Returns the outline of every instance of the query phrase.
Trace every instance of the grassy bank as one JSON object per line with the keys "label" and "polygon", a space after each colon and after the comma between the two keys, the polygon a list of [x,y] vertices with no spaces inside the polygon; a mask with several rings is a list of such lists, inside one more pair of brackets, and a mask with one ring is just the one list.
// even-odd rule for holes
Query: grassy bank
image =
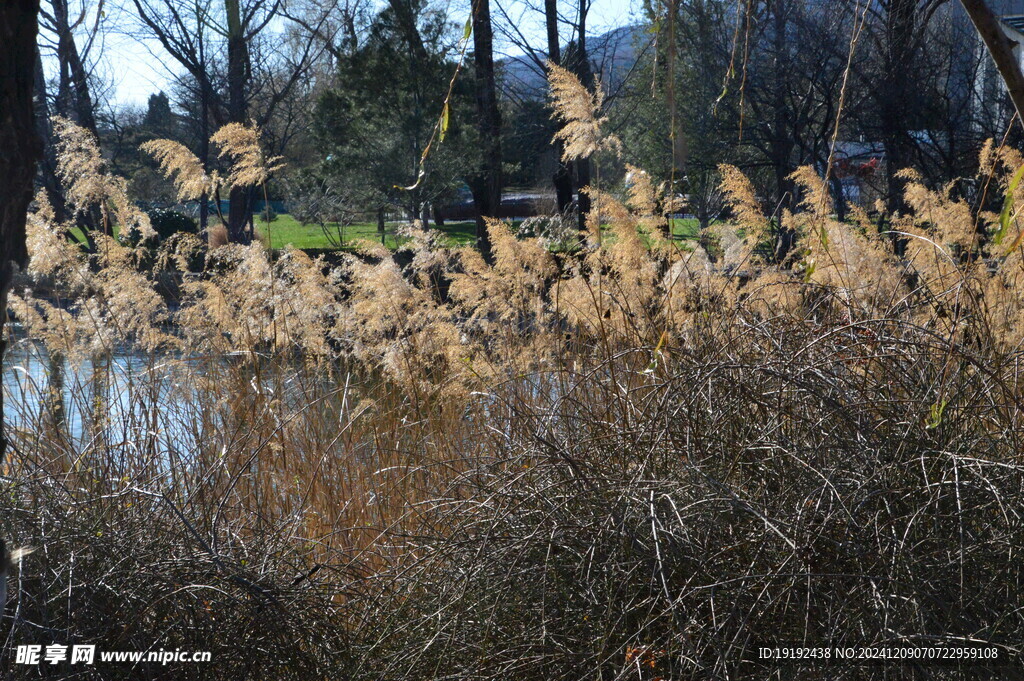
{"label": "grassy bank", "polygon": [[[1016,502],[1024,492],[1014,359],[952,344],[895,319],[828,325],[766,319],[744,329],[743,320],[718,317],[697,323],[687,346],[605,335],[556,349],[546,367],[481,379],[465,399],[444,398],[418,381],[439,379],[417,356],[396,355],[422,372],[413,382],[397,383],[338,364],[280,359],[176,360],[160,355],[116,381],[108,366],[62,376],[71,393],[58,404],[50,389],[32,428],[17,432],[0,503],[1,529],[18,543],[46,547],[23,562],[15,589],[20,622],[7,621],[17,643],[47,645],[56,634],[110,649],[210,650],[214,661],[203,667],[101,667],[111,679],[456,679],[772,679],[778,667],[754,661],[752,648],[787,640],[856,647],[970,637],[998,643],[1005,657],[1023,632],[1019,583],[1024,527]],[[956,666],[902,670],[903,679],[963,678]],[[888,668],[877,664],[827,678],[891,679]],[[787,678],[818,678],[819,663],[786,666]],[[72,439],[61,421],[79,409],[87,432]],[[114,399],[140,405],[130,412],[110,412]],[[948,363],[979,368],[943,377]],[[970,663],[973,671],[998,677],[985,663]],[[937,416],[936,389],[947,395]],[[176,385],[172,399],[159,386]]]}
{"label": "grassy bank", "polygon": [[[92,255],[67,242],[44,209],[29,220],[30,264],[10,302],[19,323],[13,343],[37,353],[44,372],[12,367],[26,393],[4,395],[16,415],[0,498],[0,530],[16,544],[41,547],[20,566],[0,640],[29,644],[89,642],[107,650],[210,650],[209,666],[103,668],[98,678],[423,680],[942,679],[1016,674],[1024,628],[1024,511],[1021,349],[1024,345],[1024,255],[1022,231],[909,177],[901,244],[860,215],[856,224],[836,222],[822,180],[808,167],[793,177],[808,201],[785,221],[797,241],[787,261],[760,247],[772,230],[749,181],[735,167],[720,168],[737,223],[717,228],[714,247],[683,249],[660,233],[653,185],[635,184],[627,204],[599,191],[591,198],[609,225],[591,224],[587,247],[560,254],[496,221],[488,224],[494,259],[414,229],[401,252],[315,260],[302,250],[170,240],[153,256],[101,236]],[[786,641],[845,647],[954,643],[984,641],[999,657],[941,666],[766,664],[752,650]],[[153,267],[182,270],[202,261],[203,277],[185,277],[173,307],[156,288]],[[992,186],[1009,187],[1020,163],[1005,162]],[[35,678],[42,667],[16,668],[15,678]],[[36,297],[42,282],[59,295]]]}
{"label": "grassy bank", "polygon": [[[303,225],[288,214],[281,214],[268,224],[257,215],[256,224],[261,234],[269,234],[272,247],[278,249],[290,245],[300,249],[321,250],[329,249],[336,243],[349,245],[356,240],[380,242],[380,233],[375,223],[357,223],[340,227],[333,223],[322,228],[318,225]],[[443,227],[435,227],[446,235],[452,244],[459,245],[473,242],[475,238],[475,223],[470,221],[447,222]],[[398,229],[408,223],[385,223],[385,245],[392,251],[409,240],[398,234]],[[326,228],[330,236],[324,233]]]}
{"label": "grassy bank", "polygon": [[[331,240],[347,244],[357,240],[380,241],[380,235],[374,223],[357,223],[340,228],[334,223],[325,226],[332,236],[326,236],[320,225],[302,225],[289,214],[282,214],[268,224],[257,217],[257,226],[261,233],[270,234],[272,246],[277,249],[290,245],[300,249],[323,250],[331,248]],[[476,226],[472,221],[448,221],[442,227],[432,223],[428,227],[441,231],[453,246],[474,243]],[[674,219],[673,224],[673,234],[682,239],[695,239],[700,227],[696,219]],[[408,242],[408,238],[398,236],[397,229],[407,223],[387,223],[385,245],[392,250]]]}
{"label": "grassy bank", "polygon": [[[256,224],[260,234],[270,234],[270,243],[274,249],[281,249],[289,245],[299,249],[320,252],[331,250],[338,244],[348,248],[356,241],[380,242],[380,234],[375,223],[357,223],[340,228],[336,223],[330,223],[324,227],[317,225],[303,225],[289,214],[281,214],[268,224],[257,216]],[[429,225],[444,234],[451,245],[456,246],[474,243],[476,226],[472,221],[449,221],[443,226]],[[672,221],[674,236],[684,240],[697,238],[699,226],[695,219],[676,219]],[[407,223],[386,223],[384,245],[391,250],[395,250],[410,240],[397,232]],[[84,243],[85,239],[79,228],[73,228],[72,233],[77,242]],[[330,234],[325,234],[325,228]]]}

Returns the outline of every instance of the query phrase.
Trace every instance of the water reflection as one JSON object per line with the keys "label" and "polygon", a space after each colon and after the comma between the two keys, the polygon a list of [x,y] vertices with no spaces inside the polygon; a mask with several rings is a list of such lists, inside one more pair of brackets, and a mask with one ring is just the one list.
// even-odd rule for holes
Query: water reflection
{"label": "water reflection", "polygon": [[170,407],[175,399],[172,364],[176,360],[121,352],[103,355],[73,363],[58,353],[50,353],[40,344],[24,340],[10,345],[3,364],[4,418],[8,427],[29,437],[44,437],[51,441],[70,445],[73,451],[90,444],[119,442],[129,433],[152,440],[151,446],[162,440],[176,448],[189,447],[191,436],[185,429],[174,428],[173,421],[160,419],[160,412]]}

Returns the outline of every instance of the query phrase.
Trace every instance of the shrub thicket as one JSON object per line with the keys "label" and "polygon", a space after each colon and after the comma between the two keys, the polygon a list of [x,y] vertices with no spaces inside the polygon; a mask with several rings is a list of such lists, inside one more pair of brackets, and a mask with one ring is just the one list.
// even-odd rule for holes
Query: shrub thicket
{"label": "shrub thicket", "polygon": [[[16,384],[13,452],[4,474],[2,532],[41,549],[23,562],[4,626],[7,644],[89,641],[108,649],[195,647],[214,651],[211,665],[93,669],[95,678],[609,679],[954,678],[957,666],[769,666],[750,660],[749,647],[782,640],[841,645],[982,640],[1013,656],[1024,632],[1018,554],[1024,549],[1019,371],[1024,276],[1011,178],[1024,161],[1017,153],[988,146],[981,170],[1011,195],[1003,216],[983,214],[908,175],[908,213],[883,235],[858,211],[854,225],[834,220],[823,182],[808,168],[794,176],[807,197],[802,211],[782,217],[798,244],[781,262],[762,246],[774,231],[742,173],[721,169],[737,223],[717,229],[722,258],[715,261],[696,243],[683,250],[663,237],[664,190],[637,171],[625,193],[590,188],[593,212],[579,249],[555,256],[542,238],[518,238],[502,223],[489,224],[494,262],[415,226],[403,259],[373,244],[333,266],[295,250],[229,245],[210,250],[203,278],[189,279],[176,306],[157,294],[134,249],[101,235],[94,255],[69,247],[42,200],[30,221],[31,275],[52,282],[60,301],[23,293],[12,300],[26,340],[50,366],[47,385]],[[602,135],[598,102],[565,80],[558,90],[581,137],[566,146],[586,153],[617,148]],[[262,184],[270,171],[251,130],[218,135],[244,163],[232,182]],[[207,192],[218,179],[193,176],[197,164],[164,145],[183,191]],[[165,266],[181,263],[199,240],[179,239],[163,250]],[[111,359],[127,346],[141,354],[128,363]],[[95,187],[69,194],[114,201]],[[65,376],[64,358],[81,367]],[[94,152],[81,143],[64,154]]]}

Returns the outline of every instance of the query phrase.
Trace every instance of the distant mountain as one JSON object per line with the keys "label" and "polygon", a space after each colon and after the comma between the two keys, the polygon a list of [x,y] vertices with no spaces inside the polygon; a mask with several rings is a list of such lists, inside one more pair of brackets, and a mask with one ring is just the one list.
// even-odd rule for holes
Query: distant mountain
{"label": "distant mountain", "polygon": [[[614,92],[622,83],[641,57],[651,49],[653,37],[642,25],[632,25],[618,28],[598,36],[588,36],[587,48],[593,72],[600,75],[605,92]],[[513,99],[545,99],[547,89],[546,78],[542,66],[547,57],[546,51],[508,57],[498,60],[498,84],[502,94]]]}

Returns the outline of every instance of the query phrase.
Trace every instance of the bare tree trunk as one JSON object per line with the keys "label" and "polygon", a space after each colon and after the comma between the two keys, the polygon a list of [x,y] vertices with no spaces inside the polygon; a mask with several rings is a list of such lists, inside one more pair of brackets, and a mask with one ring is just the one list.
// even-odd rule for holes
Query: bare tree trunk
{"label": "bare tree trunk", "polygon": [[[246,124],[246,111],[245,90],[250,66],[248,50],[245,39],[239,0],[225,0],[228,32],[228,113],[230,122]],[[251,198],[249,188],[232,186],[229,195],[228,235],[231,242],[247,244],[250,240],[250,233],[247,228],[251,215]]]}
{"label": "bare tree trunk", "polygon": [[[564,143],[559,137],[554,144],[557,167],[552,179],[556,195],[557,208],[559,213],[565,213],[572,201],[573,191],[572,175],[569,167],[562,159]],[[561,61],[557,9],[557,0],[545,0],[545,15],[548,49],[548,61],[559,66]]]}
{"label": "bare tree trunk", "polygon": [[53,209],[56,223],[64,223],[68,218],[68,208],[62,187],[57,176],[57,163],[54,144],[52,140],[53,132],[48,103],[45,77],[41,56],[37,47],[34,80],[35,113],[37,129],[44,151],[40,164],[42,186]]}
{"label": "bare tree trunk", "polygon": [[53,11],[53,29],[57,35],[57,54],[60,70],[57,112],[62,115],[71,115],[77,124],[96,135],[97,127],[92,99],[89,90],[88,77],[74,37],[68,0],[50,0]]}
{"label": "bare tree trunk", "polygon": [[227,16],[228,38],[228,96],[229,118],[231,122],[245,123],[246,106],[245,101],[245,85],[248,57],[241,18],[240,0],[225,0],[225,8]]}
{"label": "bare tree trunk", "polygon": [[[34,89],[36,129],[42,145],[43,153],[39,163],[40,177],[42,187],[53,210],[55,223],[62,224],[74,217],[85,240],[88,251],[95,254],[97,247],[92,232],[98,221],[98,213],[94,211],[74,216],[68,205],[63,187],[57,175],[56,147],[53,140],[53,127],[51,122],[47,92],[41,57],[37,46],[34,80]],[[66,238],[73,241],[76,237],[70,233],[64,233]]]}
{"label": "bare tree trunk", "polygon": [[[56,146],[53,140],[53,126],[51,120],[45,78],[40,54],[37,46],[34,85],[36,128],[43,150],[39,165],[40,181],[53,210],[55,223],[61,224],[66,222],[71,218],[75,218],[89,252],[96,253],[97,247],[92,232],[98,222],[98,212],[94,210],[84,214],[73,215],[68,205],[63,187],[57,175],[57,167]],[[74,240],[76,235],[65,233],[66,238]]]}
{"label": "bare tree trunk", "polygon": [[476,237],[477,245],[484,257],[489,261],[491,256],[490,242],[485,223],[485,217],[499,217],[502,187],[501,119],[497,101],[493,49],[493,40],[489,4],[489,0],[476,0],[477,4],[473,17],[474,55],[476,80],[476,100],[483,157],[480,171],[469,184],[473,195],[476,212]]}
{"label": "bare tree trunk", "polygon": [[[589,9],[588,0],[579,0],[579,14],[578,37],[572,63],[567,66],[579,79],[584,86],[592,90],[594,85],[593,78],[586,46],[586,20]],[[586,219],[591,209],[591,199],[582,191],[591,184],[591,166],[589,158],[580,158],[575,161],[576,175],[576,186],[579,192],[578,201],[578,218],[580,231],[586,231]]]}
{"label": "bare tree trunk", "polygon": [[[666,101],[669,112],[669,136],[671,148],[671,163],[669,193],[672,198],[669,202],[670,206],[675,204],[674,198],[677,192],[677,183],[686,167],[688,153],[685,136],[681,129],[676,98],[676,77],[677,43],[678,37],[677,28],[679,0],[668,0],[668,25],[667,78]],[[673,232],[672,211],[667,214],[662,231],[670,238]]]}
{"label": "bare tree trunk", "polygon": [[909,162],[909,150],[911,145],[906,97],[910,91],[910,72],[912,59],[911,46],[913,41],[918,0],[894,0],[889,4],[886,16],[884,70],[878,92],[882,142],[886,156],[886,174],[887,186],[886,209],[890,216],[905,207],[902,198],[902,183],[896,176]]}
{"label": "bare tree trunk", "polygon": [[688,150],[686,144],[686,138],[681,129],[681,121],[678,114],[678,105],[676,99],[676,70],[678,33],[677,28],[680,0],[668,0],[668,35],[667,58],[667,81],[666,98],[669,111],[670,123],[669,135],[672,149],[672,169],[673,179],[676,179],[676,172],[682,173],[686,167],[688,158]]}
{"label": "bare tree trunk", "polygon": [[774,122],[772,127],[770,144],[772,164],[775,176],[776,198],[772,216],[775,230],[775,257],[780,260],[784,259],[792,248],[796,235],[792,230],[784,227],[781,218],[785,209],[791,208],[794,203],[793,190],[794,186],[789,177],[793,171],[791,158],[795,144],[787,122],[792,112],[786,101],[787,81],[792,77],[790,73],[791,66],[788,54],[789,44],[789,21],[788,12],[792,9],[787,0],[775,0],[772,5],[773,15],[773,49],[774,53],[772,104]]}
{"label": "bare tree trunk", "polygon": [[[199,82],[200,92],[200,116],[199,159],[205,172],[209,172],[210,138],[211,134],[210,127],[210,101],[208,89],[204,82]],[[210,198],[205,191],[200,198],[199,213],[199,226],[202,233],[207,233],[209,218],[209,204]]]}
{"label": "bare tree trunk", "polygon": [[[586,231],[586,219],[591,209],[591,199],[582,191],[591,185],[591,164],[589,158],[579,158],[574,163],[576,172],[575,176],[578,193],[578,211],[579,227],[581,231]],[[589,58],[582,43],[580,43],[575,56],[574,72],[582,83],[590,90],[593,86],[593,78],[589,63]]]}
{"label": "bare tree trunk", "polygon": [[[51,0],[53,15],[50,27],[57,35],[57,46],[56,53],[59,65],[59,77],[55,103],[55,114],[70,118],[99,139],[98,128],[86,70],[74,38],[68,0]],[[95,252],[96,246],[90,231],[106,228],[98,206],[94,206],[87,211],[78,213],[73,216],[86,241],[90,251]],[[46,134],[43,138],[45,144],[44,173],[60,185],[55,175],[56,163],[51,137],[52,127],[48,119],[39,123],[46,126]],[[59,217],[63,211],[67,214],[67,207],[61,190],[59,201],[54,204]],[[45,80],[40,80],[41,90],[45,95]],[[40,79],[44,76],[40,70]]]}
{"label": "bare tree trunk", "polygon": [[[25,266],[27,259],[25,236],[26,212],[32,197],[34,175],[41,150],[34,119],[33,93],[35,81],[37,20],[39,0],[9,0],[0,4],[0,55],[0,178],[4,178],[0,185],[0,363],[6,348],[6,339],[3,335],[7,314],[7,298],[15,266]],[[0,388],[0,465],[4,459],[8,442],[2,421],[3,407],[3,392]]]}
{"label": "bare tree trunk", "polygon": [[1013,52],[1014,44],[999,26],[999,21],[984,0],[960,0],[992,57],[1000,74],[1006,85],[1010,96],[1019,117],[1024,121],[1024,76]]}
{"label": "bare tree trunk", "polygon": [[786,6],[785,0],[775,0],[772,5],[773,15],[773,48],[774,54],[772,94],[774,121],[771,140],[772,165],[775,174],[777,215],[781,215],[782,209],[792,207],[792,185],[788,178],[792,171],[791,156],[795,145],[787,125],[787,119],[791,114],[786,102],[786,91],[787,81],[791,76],[788,56],[789,42],[788,32],[789,24],[787,13],[791,9]]}
{"label": "bare tree trunk", "polygon": [[85,68],[73,39],[69,34],[68,39],[69,47],[67,56],[72,86],[74,108],[79,125],[98,135],[98,130],[93,103],[89,89],[88,78]]}

